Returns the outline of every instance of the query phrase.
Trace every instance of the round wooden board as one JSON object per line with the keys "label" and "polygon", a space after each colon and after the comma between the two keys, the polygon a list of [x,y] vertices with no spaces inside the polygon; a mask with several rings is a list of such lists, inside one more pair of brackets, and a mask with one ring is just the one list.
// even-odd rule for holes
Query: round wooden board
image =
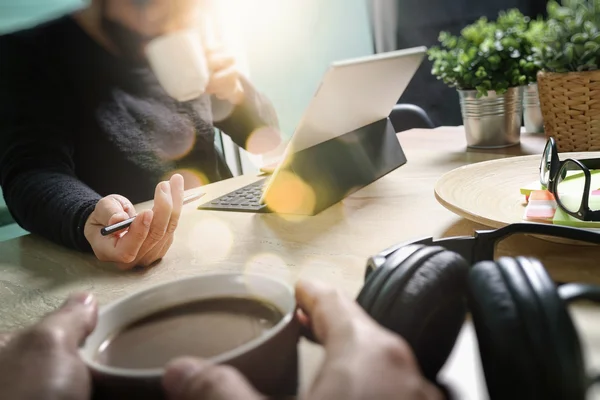
{"label": "round wooden board", "polygon": [[[471,164],[451,171],[443,175],[435,185],[435,197],[446,208],[464,218],[494,228],[499,228],[512,223],[524,222],[525,198],[520,192],[520,188],[528,186],[539,179],[540,155],[513,157]],[[593,158],[600,157],[600,152],[585,152],[581,153],[560,153],[560,159],[564,160],[568,158]]]}

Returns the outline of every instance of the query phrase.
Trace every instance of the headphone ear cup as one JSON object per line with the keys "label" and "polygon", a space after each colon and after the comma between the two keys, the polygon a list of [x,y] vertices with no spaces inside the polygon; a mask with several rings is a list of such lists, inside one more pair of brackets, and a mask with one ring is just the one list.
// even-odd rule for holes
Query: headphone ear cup
{"label": "headphone ear cup", "polygon": [[517,398],[517,392],[522,390],[523,398],[536,399],[541,399],[539,390],[530,384],[531,380],[537,381],[538,366],[529,354],[530,344],[524,331],[516,305],[500,271],[500,267],[494,261],[484,261],[474,265],[468,276],[467,299],[477,337],[480,356],[490,398]]}
{"label": "headphone ear cup", "polygon": [[356,300],[360,306],[372,316],[371,310],[376,300],[380,295],[383,288],[388,279],[394,272],[406,259],[410,257],[416,252],[424,247],[423,245],[408,245],[403,247],[402,247],[391,254],[381,266],[369,274]]}
{"label": "headphone ear cup", "polygon": [[578,350],[578,339],[564,303],[559,297],[554,284],[538,260],[521,258],[501,258],[497,262],[487,261],[478,263],[469,271],[467,297],[478,341],[480,356],[489,393],[491,399],[584,399],[586,390],[585,373],[581,366],[581,354]]}
{"label": "headphone ear cup", "polygon": [[458,254],[450,251],[445,250],[425,260],[415,272],[396,298],[386,318],[389,322],[388,328],[400,334],[411,346],[419,362],[423,375],[431,381],[435,381],[440,370],[446,362],[453,348],[465,320],[467,313],[465,298],[466,282],[469,266],[465,259]]}
{"label": "headphone ear cup", "polygon": [[467,313],[464,298],[466,287],[466,279],[469,267],[465,259],[456,253],[448,251],[440,247],[420,247],[397,265],[389,266],[393,271],[379,288],[371,306],[367,311],[378,323],[403,337],[410,345],[420,365],[423,375],[434,382],[437,374],[446,361],[455,343]]}

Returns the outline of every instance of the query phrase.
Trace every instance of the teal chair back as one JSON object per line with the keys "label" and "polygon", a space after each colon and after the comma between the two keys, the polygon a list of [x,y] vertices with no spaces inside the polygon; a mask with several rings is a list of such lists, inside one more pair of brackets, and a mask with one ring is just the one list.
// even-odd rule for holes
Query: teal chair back
{"label": "teal chair back", "polygon": [[16,224],[11,215],[5,203],[1,188],[0,189],[0,241],[3,241],[11,239],[22,236],[29,233]]}
{"label": "teal chair back", "polygon": [[8,210],[7,206],[6,206],[2,192],[0,187],[0,227],[3,226],[13,223],[14,223],[14,221]]}
{"label": "teal chair back", "polygon": [[29,26],[34,25],[44,20],[61,15],[81,7],[88,2],[84,0],[0,0],[0,34],[20,29]]}

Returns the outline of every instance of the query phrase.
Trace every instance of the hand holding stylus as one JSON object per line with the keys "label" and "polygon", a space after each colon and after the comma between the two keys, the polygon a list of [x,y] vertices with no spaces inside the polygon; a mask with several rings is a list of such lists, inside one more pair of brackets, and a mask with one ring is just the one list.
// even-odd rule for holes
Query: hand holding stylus
{"label": "hand holding stylus", "polygon": [[[125,270],[138,266],[149,266],[164,256],[172,244],[174,233],[177,227],[184,199],[184,183],[182,175],[174,174],[170,180],[159,183],[156,188],[153,208],[137,214],[135,209],[129,200],[119,195],[110,195],[100,200],[86,222],[84,229],[85,236],[91,246],[94,253],[99,260],[116,263],[119,268]],[[117,233],[107,236],[102,234],[102,229],[123,222],[133,218],[127,230],[122,230],[124,226],[116,230]]]}
{"label": "hand holding stylus", "polygon": [[[101,229],[101,233],[103,236],[107,236],[128,228],[133,222],[137,216],[129,218],[125,220],[103,228]],[[198,192],[185,197],[183,201],[183,206],[193,201],[198,199],[205,194]]]}

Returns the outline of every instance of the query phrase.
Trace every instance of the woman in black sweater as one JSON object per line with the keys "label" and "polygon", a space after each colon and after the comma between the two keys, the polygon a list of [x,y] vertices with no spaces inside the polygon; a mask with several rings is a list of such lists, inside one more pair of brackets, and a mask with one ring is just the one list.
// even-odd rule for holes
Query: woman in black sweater
{"label": "woman in black sweater", "polygon": [[[264,146],[248,150],[255,152],[269,151],[279,144],[276,115],[272,107],[237,70],[234,59],[218,49],[206,49],[211,78],[205,94],[192,101],[179,102],[168,95],[160,85],[143,54],[145,44],[150,40],[173,30],[186,28],[187,18],[203,6],[199,0],[163,0],[150,2],[137,0],[93,0],[88,8],[33,28],[0,37],[0,182],[9,211],[22,227],[62,245],[82,251],[93,251],[100,260],[116,262],[122,268],[151,264],[165,254],[172,241],[182,205],[184,189],[232,177],[231,173],[214,144],[214,127],[222,130],[245,149],[252,134],[258,132],[266,136],[253,141]],[[155,208],[139,214],[125,235],[100,236],[100,228],[136,215],[132,204],[153,199]]]}

